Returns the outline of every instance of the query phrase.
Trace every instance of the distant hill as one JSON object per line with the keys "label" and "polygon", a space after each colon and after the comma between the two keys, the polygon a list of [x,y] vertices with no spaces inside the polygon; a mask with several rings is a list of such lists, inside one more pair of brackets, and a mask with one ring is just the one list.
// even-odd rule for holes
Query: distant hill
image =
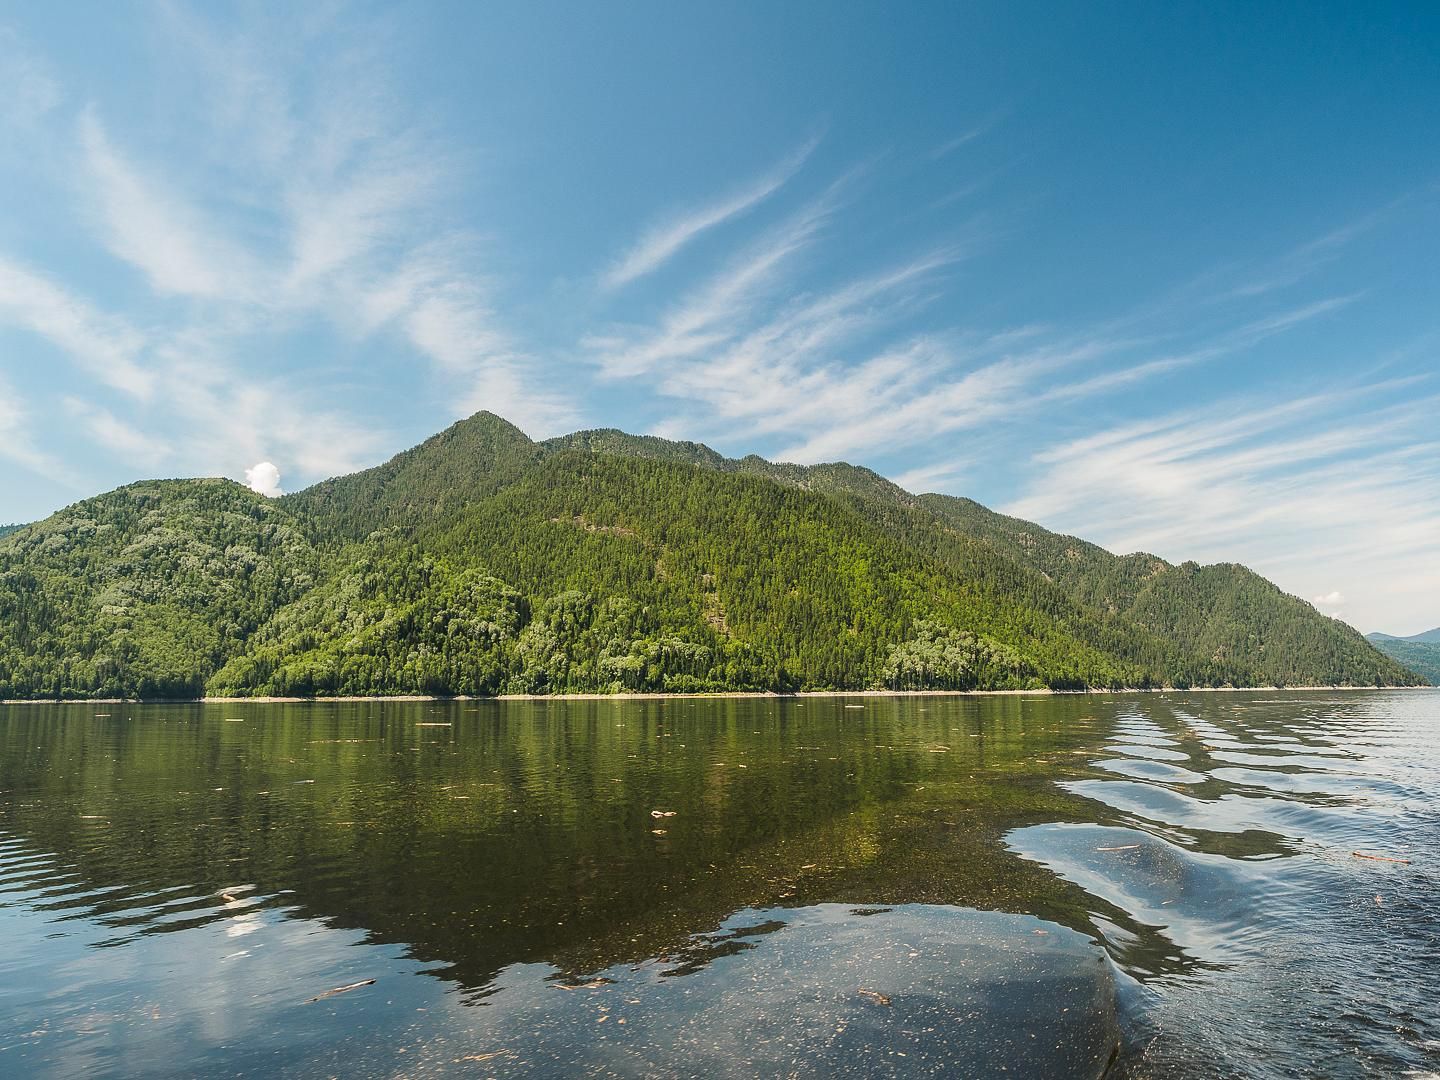
{"label": "distant hill", "polygon": [[1367,636],[1377,649],[1411,670],[1424,677],[1431,685],[1440,686],[1440,628],[1420,634],[1402,638],[1376,633]]}
{"label": "distant hill", "polygon": [[835,689],[1082,688],[1211,685],[1404,685],[1417,678],[1351,630],[1237,564],[1174,566],[1149,555],[1119,556],[958,498],[911,495],[868,469],[840,463],[807,467],[720,455],[708,447],[602,429],[537,443],[497,416],[481,412],[380,466],[271,501],[225,480],[147,481],[98,496],[0,538],[0,697],[195,696],[202,694],[438,694]]}
{"label": "distant hill", "polygon": [[11,524],[7,525],[0,525],[0,537],[18,530],[22,527],[20,524]]}
{"label": "distant hill", "polygon": [[1381,633],[1374,633],[1367,635],[1368,639],[1374,641],[1386,640],[1393,641],[1400,641],[1416,643],[1440,643],[1440,627],[1421,633],[1405,637],[1394,636]]}

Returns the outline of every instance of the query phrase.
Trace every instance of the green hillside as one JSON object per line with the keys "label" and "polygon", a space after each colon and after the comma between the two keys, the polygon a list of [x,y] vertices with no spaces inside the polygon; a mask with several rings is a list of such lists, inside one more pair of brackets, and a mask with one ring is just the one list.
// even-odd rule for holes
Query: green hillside
{"label": "green hillside", "polygon": [[1368,639],[1378,650],[1410,670],[1425,678],[1431,685],[1440,686],[1440,633],[1432,631],[1409,638],[1396,638],[1381,634],[1368,635]]}
{"label": "green hillside", "polygon": [[[1238,564],[1172,564],[1146,553],[1117,556],[1078,538],[1051,533],[1035,524],[995,513],[970,500],[927,494],[921,501],[946,522],[1045,574],[1079,602],[1109,612],[1180,647],[1186,676],[1197,685],[1245,684],[1365,683],[1375,661],[1362,636],[1347,624],[1320,615],[1307,602],[1284,593],[1269,581]],[[1328,676],[1317,680],[1316,671]]]}
{"label": "green hillside", "polygon": [[703,445],[593,430],[538,444],[498,417],[482,412],[380,466],[271,501],[223,480],[146,481],[88,500],[0,539],[0,697],[191,696],[202,694],[461,694],[894,688],[1071,688],[1163,685],[1404,684],[1416,679],[1354,632],[1239,566],[1173,566],[1148,556],[1122,557],[953,498],[910,495],[871,471],[842,463],[808,467],[723,457]]}
{"label": "green hillside", "polygon": [[0,539],[0,697],[119,696],[194,696],[203,692],[207,679],[227,658],[244,649],[254,632],[284,606],[306,594],[316,584],[317,558],[291,516],[262,497],[229,480],[143,481],[83,502]]}

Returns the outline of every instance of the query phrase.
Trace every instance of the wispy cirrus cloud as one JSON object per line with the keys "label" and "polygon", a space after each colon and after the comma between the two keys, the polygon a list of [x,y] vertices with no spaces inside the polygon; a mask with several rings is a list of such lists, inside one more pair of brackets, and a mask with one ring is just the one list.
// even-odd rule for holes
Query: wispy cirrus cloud
{"label": "wispy cirrus cloud", "polygon": [[104,313],[44,275],[0,254],[0,322],[29,331],[56,345],[101,382],[142,400],[149,398],[155,389],[156,377],[142,362],[144,337],[123,320]]}
{"label": "wispy cirrus cloud", "polygon": [[[1031,326],[986,335],[956,327],[918,334],[909,329],[916,315],[939,305],[950,285],[945,276],[969,255],[973,243],[935,251],[883,272],[816,292],[805,290],[806,268],[795,257],[811,249],[822,250],[826,230],[842,207],[832,199],[763,234],[684,296],[651,327],[628,327],[585,341],[606,379],[642,379],[681,409],[653,426],[657,434],[717,437],[730,441],[783,438],[775,454],[800,463],[913,449],[954,433],[1007,423],[1059,404],[1105,395],[1237,352],[1345,307],[1355,296],[1326,298],[1233,321],[1183,348],[1165,347],[1175,328],[1155,315],[1117,319],[1085,333],[1064,334]],[[916,475],[953,475],[924,463],[909,470]]]}
{"label": "wispy cirrus cloud", "polygon": [[997,117],[992,117],[947,139],[933,148],[927,156],[932,160],[938,160],[947,157],[957,150],[983,136],[994,127]]}
{"label": "wispy cirrus cloud", "polygon": [[[371,339],[387,340],[415,362],[415,382],[458,409],[488,408],[551,435],[578,415],[568,394],[504,324],[491,294],[495,284],[480,248],[443,210],[446,189],[455,182],[454,155],[402,109],[385,85],[386,64],[373,33],[337,30],[333,11],[253,12],[234,22],[172,5],[154,11],[172,115],[182,146],[148,147],[100,103],[73,107],[54,127],[73,134],[71,168],[56,188],[73,194],[86,238],[134,272],[153,297],[143,316],[119,314],[83,290],[0,252],[0,322],[44,338],[92,381],[51,404],[69,413],[82,435],[142,469],[165,465],[236,476],[259,459],[272,457],[292,476],[317,478],[372,463],[388,444],[383,426],[303,390],[303,367],[273,356],[274,341],[327,321],[341,357]],[[65,90],[57,85],[44,101],[51,112],[63,107]],[[164,440],[141,434],[163,415]],[[0,33],[0,62],[15,52]],[[323,38],[327,45],[316,62],[310,45]],[[124,398],[101,400],[100,389],[119,390]]]}
{"label": "wispy cirrus cloud", "polygon": [[602,287],[609,290],[619,289],[657,270],[699,235],[745,213],[778,192],[800,169],[813,152],[819,141],[818,137],[813,137],[787,156],[767,173],[738,190],[706,205],[685,211],[650,227],[640,238],[601,278]]}
{"label": "wispy cirrus cloud", "polygon": [[252,257],[204,220],[200,211],[176,192],[166,189],[155,176],[145,176],[113,146],[93,107],[80,116],[78,136],[103,239],[110,252],[143,273],[157,293],[234,300],[248,300],[254,292]]}
{"label": "wispy cirrus cloud", "polygon": [[110,452],[133,464],[145,469],[154,470],[163,465],[174,451],[166,440],[148,434],[132,424],[118,418],[107,408],[74,396],[66,396],[62,401],[65,412],[76,424],[77,429]]}
{"label": "wispy cirrus cloud", "polygon": [[747,245],[721,268],[670,308],[655,327],[621,327],[618,332],[588,335],[582,341],[605,378],[615,379],[639,376],[679,361],[686,361],[715,349],[734,338],[741,328],[749,324],[742,313],[765,305],[764,293],[775,284],[783,267],[812,244],[835,209],[837,191],[834,187]]}

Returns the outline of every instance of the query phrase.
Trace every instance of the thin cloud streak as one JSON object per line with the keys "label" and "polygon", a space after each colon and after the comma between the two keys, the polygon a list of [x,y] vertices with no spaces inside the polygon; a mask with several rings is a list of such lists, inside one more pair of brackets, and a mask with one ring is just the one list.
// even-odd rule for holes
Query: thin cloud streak
{"label": "thin cloud streak", "polygon": [[736,193],[652,227],[640,239],[602,278],[601,285],[604,290],[617,290],[656,271],[699,235],[747,212],[780,190],[801,168],[817,146],[820,138],[814,137],[788,156],[772,170]]}
{"label": "thin cloud streak", "polygon": [[250,259],[203,220],[199,211],[172,192],[162,191],[156,179],[143,176],[115,149],[92,108],[82,115],[79,126],[79,140],[106,246],[112,254],[144,273],[157,294],[214,298],[249,296],[255,290],[243,268]]}
{"label": "thin cloud streak", "polygon": [[172,449],[166,441],[152,437],[117,417],[106,408],[68,395],[62,403],[67,414],[77,422],[78,429],[93,441],[127,461],[140,467],[153,470],[162,465],[172,453]]}
{"label": "thin cloud streak", "polygon": [[0,322],[34,333],[66,352],[95,378],[138,399],[146,400],[154,393],[155,377],[144,368],[140,358],[145,343],[143,336],[118,319],[106,315],[42,275],[0,254]]}
{"label": "thin cloud streak", "polygon": [[602,377],[612,379],[635,377],[716,348],[733,337],[746,309],[754,309],[766,287],[772,287],[785,264],[813,243],[835,210],[838,185],[771,230],[671,310],[658,327],[635,335],[593,335],[582,339],[582,346],[595,354]]}

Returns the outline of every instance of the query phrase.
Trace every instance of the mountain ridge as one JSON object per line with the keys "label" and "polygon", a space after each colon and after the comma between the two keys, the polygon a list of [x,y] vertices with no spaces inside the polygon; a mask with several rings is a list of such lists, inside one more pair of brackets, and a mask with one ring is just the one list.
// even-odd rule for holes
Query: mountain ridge
{"label": "mountain ridge", "polygon": [[810,466],[726,457],[703,445],[597,428],[537,443],[500,417],[482,411],[375,467],[269,500],[227,480],[144,481],[83,501],[0,539],[0,697],[531,693],[836,689],[1066,689],[1174,685],[1406,685],[1419,680],[1354,632],[1237,564],[1174,566],[1148,554],[1124,556],[945,495],[912,495],[870,470],[841,462]]}
{"label": "mountain ridge", "polygon": [[1408,636],[1396,636],[1377,632],[1366,635],[1367,639],[1374,641],[1379,640],[1399,641],[1417,643],[1440,643],[1440,627],[1417,634]]}

